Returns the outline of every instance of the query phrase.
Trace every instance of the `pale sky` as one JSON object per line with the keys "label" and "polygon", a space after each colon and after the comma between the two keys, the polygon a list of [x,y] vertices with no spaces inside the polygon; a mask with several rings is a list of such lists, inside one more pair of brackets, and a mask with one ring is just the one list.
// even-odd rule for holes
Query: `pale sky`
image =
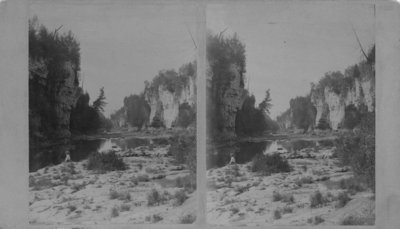
{"label": "pale sky", "polygon": [[98,96],[100,88],[104,86],[106,100],[105,115],[109,116],[111,112],[120,108],[123,104],[123,97],[142,92],[144,88],[144,80],[150,81],[162,69],[177,69],[183,64],[195,60],[196,50],[189,32],[196,38],[196,9],[193,4],[182,2],[178,4],[164,4],[160,2],[153,4],[136,1],[115,1],[96,3],[88,4],[83,1],[73,1],[73,3],[65,1],[32,1],[30,8],[30,17],[37,15],[40,23],[44,24],[50,31],[63,25],[59,32],[66,32],[70,29],[80,43],[81,51],[81,73],[84,82],[83,89],[90,94],[91,102]]}
{"label": "pale sky", "polygon": [[313,1],[301,2],[285,1],[264,3],[248,1],[225,4],[221,3],[209,4],[207,10],[207,28],[214,32],[218,33],[227,28],[225,35],[230,35],[236,32],[239,38],[246,46],[246,77],[250,79],[249,90],[256,96],[257,104],[264,98],[266,89],[270,88],[273,106],[271,110],[271,117],[274,118],[289,107],[289,100],[297,96],[304,96],[310,91],[310,82],[318,82],[325,72],[338,70],[343,72],[345,68],[356,63],[362,59],[362,54],[352,29],[352,24],[365,50],[375,43],[375,35],[374,6],[370,4],[353,4],[342,1],[335,2],[331,1],[321,2]]}

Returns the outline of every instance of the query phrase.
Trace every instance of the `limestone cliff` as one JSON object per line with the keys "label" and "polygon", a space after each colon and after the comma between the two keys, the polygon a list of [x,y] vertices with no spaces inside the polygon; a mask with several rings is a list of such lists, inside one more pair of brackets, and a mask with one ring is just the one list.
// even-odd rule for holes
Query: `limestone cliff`
{"label": "limestone cliff", "polygon": [[241,72],[241,69],[235,64],[230,64],[228,71],[229,76],[224,83],[219,84],[220,81],[215,80],[216,77],[210,68],[208,66],[207,76],[210,80],[208,81],[212,82],[213,78],[215,83],[211,83],[208,87],[208,101],[207,108],[211,111],[208,115],[207,119],[214,121],[211,128],[220,133],[229,134],[235,134],[235,125],[237,112],[241,109],[247,94],[247,92],[244,87],[244,76]]}
{"label": "limestone cliff", "polygon": [[70,129],[69,131],[71,110],[75,105],[79,95],[78,77],[76,67],[69,61],[63,62],[60,66],[59,75],[55,76],[51,75],[47,69],[46,61],[42,60],[37,60],[29,59],[29,84],[30,104],[29,108],[30,124],[30,133],[38,137],[65,138],[70,136]]}
{"label": "limestone cliff", "polygon": [[339,89],[337,83],[330,83],[327,81],[321,81],[311,92],[311,101],[316,109],[315,125],[318,125],[321,119],[327,121],[332,129],[335,130],[339,129],[343,126],[343,122],[346,115],[346,112],[350,106],[354,107],[358,110],[364,109],[369,112],[373,112],[375,108],[375,72],[374,65],[364,62],[351,67],[346,70],[344,77],[338,77],[339,82],[341,85]]}
{"label": "limestone cliff", "polygon": [[177,119],[179,115],[180,109],[183,104],[189,105],[193,109],[195,109],[196,100],[196,96],[195,74],[189,75],[180,75],[171,80],[175,80],[179,82],[172,84],[168,81],[158,81],[154,80],[152,84],[146,87],[145,92],[144,90],[145,99],[150,106],[150,111],[149,124],[151,124],[157,120],[161,122],[166,128],[170,128],[176,126]]}

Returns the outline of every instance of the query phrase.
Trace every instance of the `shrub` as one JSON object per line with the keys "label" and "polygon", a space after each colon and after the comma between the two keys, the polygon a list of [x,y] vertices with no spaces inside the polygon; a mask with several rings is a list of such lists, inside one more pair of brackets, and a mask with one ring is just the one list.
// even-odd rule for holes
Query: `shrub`
{"label": "shrub", "polygon": [[192,193],[196,188],[196,177],[193,175],[186,175],[188,176],[181,177],[177,177],[175,180],[176,187],[183,188],[187,191],[189,192],[187,193]]}
{"label": "shrub", "polygon": [[184,127],[185,128],[196,121],[196,113],[195,109],[186,102],[184,103],[179,105],[179,111],[178,116],[176,122],[176,126]]}
{"label": "shrub", "polygon": [[317,128],[321,130],[324,130],[331,129],[329,122],[324,118],[321,118],[318,123]]}
{"label": "shrub", "polygon": [[153,189],[149,192],[151,193],[148,193],[147,198],[148,206],[153,206],[157,204],[158,206],[161,200],[161,197],[159,192],[155,189]]}
{"label": "shrub", "polygon": [[71,213],[72,212],[75,211],[77,208],[75,205],[68,205],[67,207]]}
{"label": "shrub", "polygon": [[181,190],[177,191],[174,195],[175,201],[174,205],[177,206],[179,206],[183,204],[188,198],[188,197],[185,192],[184,190]]}
{"label": "shrub", "polygon": [[91,154],[90,154],[88,158],[87,168],[88,170],[107,171],[123,170],[127,169],[127,167],[122,158],[118,157],[114,152],[106,153],[101,153],[95,152]]}
{"label": "shrub", "polygon": [[183,224],[191,224],[195,222],[196,220],[196,215],[192,214],[187,214],[180,218],[180,223]]}
{"label": "shrub", "polygon": [[275,190],[273,193],[273,199],[274,203],[276,201],[280,201],[282,200],[283,202],[290,203],[294,203],[294,198],[293,194],[281,194],[277,191]]}
{"label": "shrub", "polygon": [[341,179],[339,182],[339,186],[341,189],[345,189],[349,191],[351,193],[355,193],[360,192],[365,190],[365,188],[364,186],[359,179],[351,178],[347,178],[349,179]]}
{"label": "shrub", "polygon": [[274,201],[278,201],[282,200],[283,197],[282,196],[278,191],[274,191],[273,194],[273,201],[276,202]]}
{"label": "shrub", "polygon": [[283,212],[283,214],[292,213],[293,212],[293,208],[287,205],[285,206],[284,206],[282,210]]}
{"label": "shrub", "polygon": [[315,208],[323,206],[326,202],[325,198],[323,196],[320,191],[317,191],[312,194],[311,193],[310,200],[310,206],[311,208]]}
{"label": "shrub", "polygon": [[315,216],[313,222],[314,225],[317,225],[324,222],[325,221],[322,217],[318,215],[319,216]]}
{"label": "shrub", "polygon": [[234,207],[230,208],[230,210],[232,214],[232,215],[236,214],[240,211],[238,207]]}
{"label": "shrub", "polygon": [[308,176],[304,177],[303,177],[299,179],[296,179],[295,183],[300,187],[304,184],[309,184],[313,183],[313,181],[312,177]]}
{"label": "shrub", "polygon": [[264,175],[269,175],[273,173],[287,172],[291,172],[291,168],[287,160],[283,159],[279,154],[276,153],[271,155],[258,154],[253,158],[252,163],[252,172],[260,172]]}
{"label": "shrub", "polygon": [[174,136],[171,140],[171,145],[168,154],[172,156],[177,164],[185,164],[188,168],[192,174],[196,174],[196,168],[197,164],[196,159],[196,136],[191,134],[183,133],[185,134],[181,134]]}
{"label": "shrub", "polygon": [[274,219],[276,220],[281,218],[282,216],[281,217],[281,212],[277,209],[275,209],[273,213]]}
{"label": "shrub", "polygon": [[336,205],[337,208],[340,208],[345,206],[351,199],[348,195],[347,192],[341,192],[338,196],[338,201]]}
{"label": "shrub", "polygon": [[163,217],[158,214],[154,214],[150,216],[146,216],[145,219],[147,221],[151,221],[153,223],[159,222],[159,221],[163,220]]}
{"label": "shrub", "polygon": [[361,217],[355,216],[349,215],[351,216],[348,216],[339,224],[344,225],[374,225],[375,221],[374,217]]}
{"label": "shrub", "polygon": [[150,179],[148,175],[146,174],[142,174],[138,176],[137,179],[139,182],[148,182]]}
{"label": "shrub", "polygon": [[129,211],[131,207],[130,205],[126,204],[122,204],[121,207],[121,211]]}
{"label": "shrub", "polygon": [[109,198],[112,199],[125,200],[129,201],[131,200],[131,196],[129,192],[119,192],[114,190],[110,190],[109,194]]}
{"label": "shrub", "polygon": [[111,210],[111,217],[115,217],[119,216],[119,212],[117,208],[115,207],[114,206]]}
{"label": "shrub", "polygon": [[365,184],[375,192],[375,113],[368,113],[363,115],[363,117],[360,122],[360,130],[354,133],[350,133],[344,134],[337,139],[336,144],[336,153],[342,165],[349,165],[352,169],[357,179],[363,180]]}

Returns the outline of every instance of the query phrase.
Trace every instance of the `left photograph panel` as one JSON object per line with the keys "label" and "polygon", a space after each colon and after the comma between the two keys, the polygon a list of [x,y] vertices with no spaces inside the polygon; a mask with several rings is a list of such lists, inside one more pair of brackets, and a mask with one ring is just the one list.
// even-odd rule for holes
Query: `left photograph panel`
{"label": "left photograph panel", "polygon": [[196,4],[187,4],[115,1],[96,3],[92,1],[66,2],[30,1],[29,10],[29,80],[29,224],[34,225],[96,224],[190,224],[195,222],[197,206],[196,193],[196,73],[197,40],[196,27]]}

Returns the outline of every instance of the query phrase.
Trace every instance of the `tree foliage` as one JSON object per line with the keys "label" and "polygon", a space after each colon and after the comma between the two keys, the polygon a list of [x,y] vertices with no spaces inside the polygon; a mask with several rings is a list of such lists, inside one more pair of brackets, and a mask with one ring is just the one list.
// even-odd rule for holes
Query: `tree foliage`
{"label": "tree foliage", "polygon": [[375,189],[375,112],[369,112],[364,114],[363,114],[360,122],[358,126],[359,128],[358,130],[344,134],[336,141],[336,152],[342,164],[351,166],[352,169],[358,178],[366,183],[370,188]]}
{"label": "tree foliage", "polygon": [[270,89],[266,90],[266,95],[262,102],[259,105],[259,109],[267,114],[270,114],[270,110],[272,106],[270,94]]}
{"label": "tree foliage", "polygon": [[150,107],[148,103],[146,101],[143,94],[139,94],[141,95],[131,95],[127,97],[124,98],[124,107],[126,108],[127,116],[127,122],[131,124],[132,126],[137,127],[140,131],[149,121],[150,111]]}
{"label": "tree foliage", "polygon": [[110,130],[112,127],[111,120],[105,118],[103,114],[99,110],[99,109],[94,106],[90,106],[89,101],[90,103],[90,97],[88,93],[82,93],[79,97],[77,102],[74,108],[72,109],[70,119],[70,130],[74,132],[87,134],[94,133],[102,129]]}
{"label": "tree foliage", "polygon": [[306,131],[311,127],[313,129],[316,112],[316,110],[312,103],[311,104],[310,96],[302,97],[300,96],[290,100],[290,108],[292,112],[293,118],[292,122],[297,128],[302,129]]}
{"label": "tree foliage", "polygon": [[[29,20],[29,29],[28,33],[29,37],[29,119],[31,128],[30,133],[31,140],[34,139],[34,135],[39,135],[46,138],[52,138],[56,135],[52,134],[58,131],[62,128],[69,128],[64,126],[59,126],[60,122],[59,118],[60,114],[56,109],[57,106],[60,88],[64,85],[68,77],[73,77],[73,86],[78,87],[79,83],[78,72],[80,68],[80,47],[79,43],[70,30],[66,33],[61,33],[62,26],[53,31],[49,31],[45,26],[39,24],[38,18],[35,16]],[[75,94],[71,94],[70,97],[76,96]]]}
{"label": "tree foliage", "polygon": [[210,69],[208,81],[207,94],[207,111],[208,123],[211,132],[222,132],[224,127],[224,114],[222,110],[224,104],[225,92],[231,86],[231,82],[235,77],[239,77],[240,85],[239,90],[244,90],[244,74],[246,70],[246,65],[245,46],[238,38],[237,33],[230,37],[225,37],[221,34],[213,34],[208,31],[207,38],[207,59]]}
{"label": "tree foliage", "polygon": [[104,107],[107,103],[105,101],[106,98],[104,92],[104,88],[103,86],[100,90],[100,93],[98,97],[93,103],[93,107],[97,112],[104,111]]}
{"label": "tree foliage", "polygon": [[260,134],[266,131],[275,132],[278,128],[278,124],[271,119],[265,112],[265,111],[255,107],[255,97],[252,95],[247,97],[244,101],[241,109],[236,113],[235,128],[236,134],[243,135],[255,135]]}

